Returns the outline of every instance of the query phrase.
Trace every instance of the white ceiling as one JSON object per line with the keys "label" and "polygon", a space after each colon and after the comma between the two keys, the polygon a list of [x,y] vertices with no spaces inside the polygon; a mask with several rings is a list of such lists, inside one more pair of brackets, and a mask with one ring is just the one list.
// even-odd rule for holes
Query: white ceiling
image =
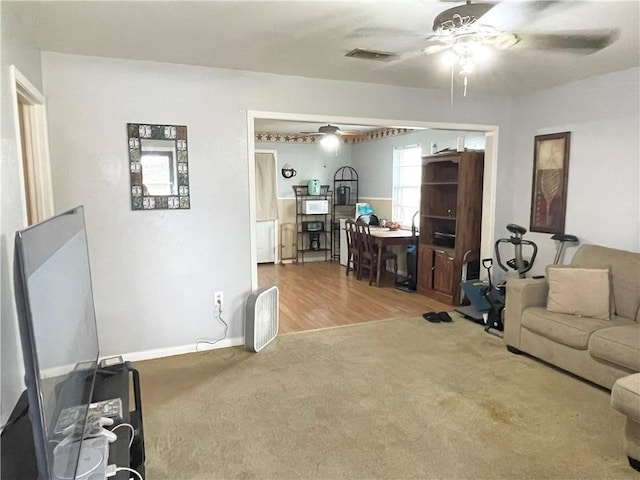
{"label": "white ceiling", "polygon": [[[445,9],[463,3],[446,1],[344,1],[228,1],[58,2],[2,2],[2,11],[12,10],[42,50],[68,53],[208,66],[320,78],[448,90],[450,86],[450,71],[442,65],[438,54],[428,55],[420,52],[436,15]],[[518,32],[549,32],[612,28],[619,29],[619,39],[603,50],[587,56],[572,53],[517,49],[498,52],[470,78],[470,88],[479,91],[521,93],[555,86],[579,79],[640,65],[640,4],[639,0],[617,1],[567,1],[549,2],[542,14],[529,16],[519,14],[532,4],[513,1],[498,3],[491,12],[498,27]],[[344,54],[356,47],[406,53],[390,63],[346,58]]]}

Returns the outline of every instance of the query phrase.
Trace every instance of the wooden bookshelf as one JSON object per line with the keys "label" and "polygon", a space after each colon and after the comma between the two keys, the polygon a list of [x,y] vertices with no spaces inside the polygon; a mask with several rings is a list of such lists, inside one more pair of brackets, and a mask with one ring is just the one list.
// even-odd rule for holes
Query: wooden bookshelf
{"label": "wooden bookshelf", "polygon": [[460,301],[460,285],[465,262],[478,259],[479,255],[481,234],[482,194],[484,151],[466,151],[464,152],[448,152],[423,157],[421,192],[421,210],[418,261],[417,288],[418,292],[451,305],[457,305]]}

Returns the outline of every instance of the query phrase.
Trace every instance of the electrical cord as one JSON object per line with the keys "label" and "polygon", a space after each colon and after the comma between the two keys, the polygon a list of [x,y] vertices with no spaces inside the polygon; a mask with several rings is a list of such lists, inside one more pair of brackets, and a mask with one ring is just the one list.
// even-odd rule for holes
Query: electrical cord
{"label": "electrical cord", "polygon": [[220,302],[217,302],[216,304],[218,308],[218,312],[217,317],[220,322],[224,325],[224,332],[223,336],[213,341],[201,340],[196,343],[196,352],[198,352],[198,346],[203,343],[210,345],[214,345],[218,342],[226,338],[229,327],[227,323],[222,317],[222,306]]}
{"label": "electrical cord", "polygon": [[107,477],[112,477],[116,475],[119,471],[127,471],[136,475],[139,480],[144,480],[141,474],[135,470],[128,467],[118,467],[112,464],[107,466]]}
{"label": "electrical cord", "polygon": [[131,431],[131,434],[129,442],[129,448],[130,448],[133,442],[135,434],[135,430],[133,426],[131,424],[125,423],[120,423],[112,428],[111,430],[112,432],[118,428],[124,426],[128,427]]}
{"label": "electrical cord", "polygon": [[127,467],[117,467],[115,471],[116,471],[116,473],[120,471],[127,471],[134,474],[138,477],[139,480],[144,480],[141,474],[135,470]]}

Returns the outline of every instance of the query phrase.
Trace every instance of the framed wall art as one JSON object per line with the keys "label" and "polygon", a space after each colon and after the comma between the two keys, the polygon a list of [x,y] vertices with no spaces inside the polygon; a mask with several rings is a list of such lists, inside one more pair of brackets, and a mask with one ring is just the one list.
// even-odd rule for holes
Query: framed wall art
{"label": "framed wall art", "polygon": [[535,136],[534,149],[533,182],[530,221],[530,231],[555,234],[564,232],[567,194],[568,168],[570,145],[570,132]]}

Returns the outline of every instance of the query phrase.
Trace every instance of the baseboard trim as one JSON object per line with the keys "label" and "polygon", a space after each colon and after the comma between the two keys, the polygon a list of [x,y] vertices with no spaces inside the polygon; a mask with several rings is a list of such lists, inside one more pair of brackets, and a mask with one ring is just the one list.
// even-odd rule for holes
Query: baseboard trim
{"label": "baseboard trim", "polygon": [[235,346],[244,345],[244,337],[234,337],[221,340],[213,344],[205,343],[211,340],[203,340],[199,342],[191,344],[173,347],[162,348],[124,354],[121,355],[124,360],[133,362],[173,356],[223,348]]}

